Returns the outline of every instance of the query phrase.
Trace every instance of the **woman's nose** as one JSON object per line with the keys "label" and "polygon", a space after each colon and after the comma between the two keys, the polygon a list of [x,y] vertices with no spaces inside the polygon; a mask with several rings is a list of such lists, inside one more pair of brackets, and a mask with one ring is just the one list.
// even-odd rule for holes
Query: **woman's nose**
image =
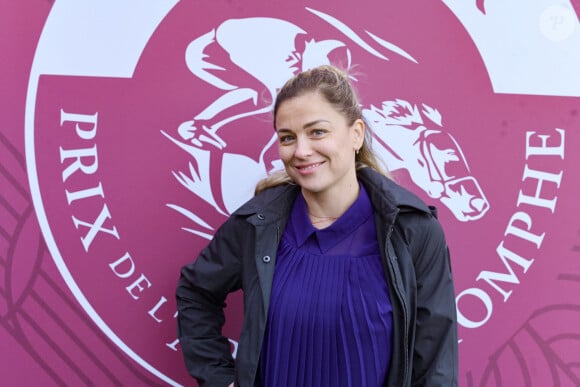
{"label": "woman's nose", "polygon": [[300,138],[298,138],[296,142],[295,155],[297,157],[307,157],[311,155],[312,153],[312,148],[310,142],[308,139]]}

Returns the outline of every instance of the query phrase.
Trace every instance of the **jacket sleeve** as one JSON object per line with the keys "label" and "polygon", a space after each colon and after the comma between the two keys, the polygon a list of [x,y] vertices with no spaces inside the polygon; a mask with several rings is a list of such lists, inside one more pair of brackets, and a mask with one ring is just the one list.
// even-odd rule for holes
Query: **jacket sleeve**
{"label": "jacket sleeve", "polygon": [[176,292],[178,315],[178,334],[187,370],[198,382],[201,387],[220,387],[227,386],[235,380],[235,367],[228,339],[222,335],[222,328],[225,322],[224,309],[227,295],[241,287],[241,261],[239,256],[242,250],[241,241],[243,236],[236,224],[243,220],[230,218],[220,227],[207,247],[203,250],[195,261],[182,268]]}
{"label": "jacket sleeve", "polygon": [[457,324],[455,296],[450,260],[449,251],[441,225],[434,216],[423,216],[418,223],[418,227],[413,227],[412,243],[410,245],[415,267],[417,290],[416,333],[413,352],[412,386],[447,387],[457,386],[458,360]]}

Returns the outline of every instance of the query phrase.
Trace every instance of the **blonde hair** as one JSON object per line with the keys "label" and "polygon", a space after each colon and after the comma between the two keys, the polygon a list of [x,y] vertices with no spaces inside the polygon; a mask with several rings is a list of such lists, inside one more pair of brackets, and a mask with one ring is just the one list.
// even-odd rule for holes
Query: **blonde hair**
{"label": "blonde hair", "polygon": [[[358,119],[364,120],[358,99],[354,89],[349,81],[347,72],[330,65],[323,65],[300,73],[288,80],[280,90],[276,98],[273,111],[274,124],[280,105],[287,100],[297,97],[309,92],[317,92],[322,96],[339,112],[346,118],[348,125],[352,125]],[[370,146],[372,137],[371,132],[366,124],[365,136],[362,147],[356,152],[355,161],[357,169],[369,167],[388,177],[388,172],[380,166],[380,161]],[[272,173],[257,183],[255,190],[255,194],[272,187],[284,184],[294,183],[283,169]]]}

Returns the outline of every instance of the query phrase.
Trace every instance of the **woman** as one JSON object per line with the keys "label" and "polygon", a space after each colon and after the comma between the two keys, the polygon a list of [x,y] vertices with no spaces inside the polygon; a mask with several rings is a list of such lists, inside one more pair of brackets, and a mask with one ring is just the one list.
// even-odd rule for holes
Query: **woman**
{"label": "woman", "polygon": [[[391,181],[381,170],[370,148],[358,101],[345,73],[331,66],[322,66],[299,74],[287,82],[278,94],[274,108],[274,126],[279,139],[279,153],[286,171],[271,176],[258,184],[256,196],[230,216],[195,262],[183,267],[177,291],[178,311],[178,332],[188,370],[202,386],[313,386],[457,386],[457,345],[455,300],[448,250],[442,229],[431,210],[417,197]],[[224,322],[223,306],[227,294],[241,288],[244,294],[244,319],[236,361],[231,358],[229,341],[220,333]]]}

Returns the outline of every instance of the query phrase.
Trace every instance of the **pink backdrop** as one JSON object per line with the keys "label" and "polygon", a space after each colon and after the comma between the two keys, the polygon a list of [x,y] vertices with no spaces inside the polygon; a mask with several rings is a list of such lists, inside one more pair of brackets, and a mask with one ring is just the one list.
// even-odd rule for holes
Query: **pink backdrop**
{"label": "pink backdrop", "polygon": [[[214,1],[210,2],[136,1],[84,2],[80,1],[0,0],[1,100],[0,129],[0,352],[2,385],[195,385],[185,372],[176,336],[174,291],[180,266],[192,260],[231,211],[250,197],[254,182],[279,164],[272,138],[270,107],[276,88],[296,70],[323,63],[356,66],[353,78],[374,136],[374,145],[398,181],[438,208],[451,250],[458,305],[461,386],[580,386],[580,239],[579,212],[580,80],[580,4],[575,1],[458,1],[360,1],[353,4],[328,1]],[[230,296],[225,330],[234,351],[241,320],[241,294]]]}

